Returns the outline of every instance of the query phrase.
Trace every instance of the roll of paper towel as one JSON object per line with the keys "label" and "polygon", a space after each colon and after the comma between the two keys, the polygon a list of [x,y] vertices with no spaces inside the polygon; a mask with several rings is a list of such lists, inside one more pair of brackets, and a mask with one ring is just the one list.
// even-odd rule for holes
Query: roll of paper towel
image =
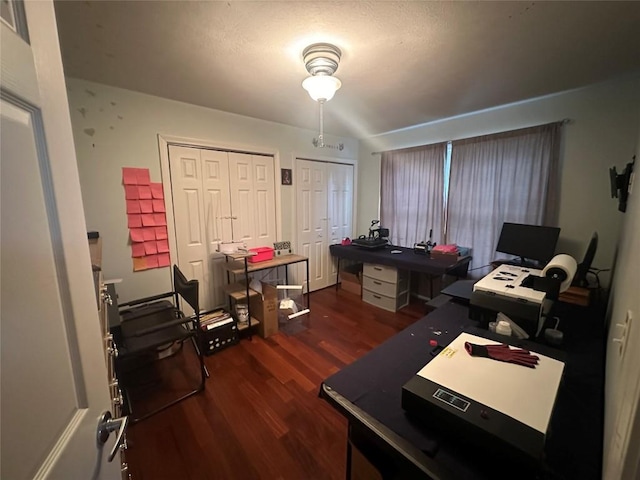
{"label": "roll of paper towel", "polygon": [[560,292],[566,291],[570,286],[577,269],[577,263],[575,259],[569,255],[565,254],[559,254],[552,258],[550,262],[545,267],[542,272],[542,277],[553,278],[560,281]]}

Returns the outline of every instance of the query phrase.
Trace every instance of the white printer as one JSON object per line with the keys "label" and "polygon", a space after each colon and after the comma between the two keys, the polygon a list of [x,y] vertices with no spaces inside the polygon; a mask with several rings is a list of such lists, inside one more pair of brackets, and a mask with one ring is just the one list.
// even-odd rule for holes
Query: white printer
{"label": "white printer", "polygon": [[575,260],[568,255],[562,254],[553,258],[542,270],[503,264],[474,284],[470,302],[470,317],[486,327],[490,321],[494,321],[498,312],[504,313],[532,337],[538,336],[542,330],[546,316],[548,315],[559,292],[566,290],[570,285],[577,267]]}
{"label": "white printer", "polygon": [[502,265],[474,284],[470,302],[470,317],[479,321],[486,327],[490,321],[495,320],[496,313],[501,312],[509,317],[532,337],[538,336],[543,326],[545,317],[551,309],[553,302],[544,291],[540,291],[522,285],[529,276],[541,277],[541,270],[506,265]]}

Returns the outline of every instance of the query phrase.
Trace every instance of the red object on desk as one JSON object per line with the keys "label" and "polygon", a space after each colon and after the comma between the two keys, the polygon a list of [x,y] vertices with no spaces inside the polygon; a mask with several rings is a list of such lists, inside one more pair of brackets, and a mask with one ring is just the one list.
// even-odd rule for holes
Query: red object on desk
{"label": "red object on desk", "polygon": [[269,260],[273,259],[274,255],[274,249],[270,247],[257,247],[249,249],[250,252],[256,252],[256,255],[250,256],[247,260],[251,263],[255,263]]}

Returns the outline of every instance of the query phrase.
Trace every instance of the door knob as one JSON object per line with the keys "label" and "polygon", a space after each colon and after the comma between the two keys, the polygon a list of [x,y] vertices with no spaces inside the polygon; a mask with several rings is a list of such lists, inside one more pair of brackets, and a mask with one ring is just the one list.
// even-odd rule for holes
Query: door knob
{"label": "door knob", "polygon": [[117,435],[114,445],[111,450],[108,457],[108,462],[112,462],[124,440],[124,434],[128,423],[129,417],[127,416],[113,419],[110,411],[105,411],[101,416],[98,423],[97,432],[97,441],[99,446],[104,445],[112,432],[117,431]]}

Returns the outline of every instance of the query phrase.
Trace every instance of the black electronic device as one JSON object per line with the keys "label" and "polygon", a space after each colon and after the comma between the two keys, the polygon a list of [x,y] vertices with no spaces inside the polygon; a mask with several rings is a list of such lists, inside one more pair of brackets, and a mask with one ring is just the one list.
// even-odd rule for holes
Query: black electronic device
{"label": "black electronic device", "polygon": [[616,170],[615,166],[609,169],[611,197],[619,199],[618,210],[624,213],[626,209],[630,184],[633,171],[633,167],[635,163],[635,154],[632,162],[628,163],[622,173],[618,174]]}
{"label": "black electronic device", "polygon": [[582,261],[578,266],[572,284],[581,287],[587,287],[588,285],[587,276],[596,253],[598,244],[598,236],[597,232],[594,232],[589,243]]}
{"label": "black electronic device", "polygon": [[424,255],[429,255],[433,247],[437,245],[432,240],[433,229],[430,229],[429,234],[429,240],[425,242],[419,242],[414,244],[414,253]]}
{"label": "black electronic device", "polygon": [[352,245],[364,248],[371,249],[375,249],[384,248],[388,243],[387,239],[377,238],[369,238],[362,236],[359,238],[351,240]]}
{"label": "black electronic device", "polygon": [[368,236],[361,235],[356,239],[352,240],[352,244],[362,248],[375,249],[383,248],[388,244],[389,228],[384,228],[379,226],[380,220],[372,220]]}
{"label": "black electronic device", "polygon": [[539,265],[543,265],[549,262],[553,257],[561,228],[544,226],[504,222],[496,249],[497,252],[513,255],[519,258],[521,265],[525,266],[527,260],[538,262]]}

